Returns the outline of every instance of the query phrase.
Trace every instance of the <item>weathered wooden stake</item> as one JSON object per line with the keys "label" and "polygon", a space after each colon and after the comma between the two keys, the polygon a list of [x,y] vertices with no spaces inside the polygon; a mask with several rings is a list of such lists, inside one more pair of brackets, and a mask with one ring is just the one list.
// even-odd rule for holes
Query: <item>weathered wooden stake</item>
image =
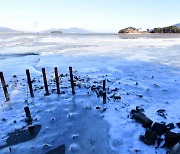
{"label": "weathered wooden stake", "polygon": [[49,95],[49,93],[47,81],[46,75],[45,68],[42,68],[42,71],[44,83],[45,91],[46,91],[45,95]]}
{"label": "weathered wooden stake", "polygon": [[106,101],[106,80],[103,80],[103,102],[105,105]]}
{"label": "weathered wooden stake", "polygon": [[0,72],[0,76],[3,89],[6,100],[7,101],[11,100],[10,99],[9,96],[6,85],[5,80],[3,74],[3,72]]}
{"label": "weathered wooden stake", "polygon": [[72,67],[69,67],[70,77],[72,90],[72,94],[75,94],[74,85],[73,78]]}
{"label": "weathered wooden stake", "polygon": [[103,91],[107,90],[106,89],[106,80],[103,80]]}
{"label": "weathered wooden stake", "polygon": [[59,83],[58,71],[57,67],[54,67],[55,73],[55,78],[57,89],[57,94],[60,94],[60,90]]}
{"label": "weathered wooden stake", "polygon": [[28,84],[31,97],[34,97],[34,93],[33,92],[31,79],[29,69],[26,69],[27,80]]}
{"label": "weathered wooden stake", "polygon": [[106,104],[106,92],[103,92],[103,104]]}
{"label": "weathered wooden stake", "polygon": [[24,107],[24,110],[26,114],[27,120],[28,121],[32,121],[31,114],[29,108],[30,107]]}

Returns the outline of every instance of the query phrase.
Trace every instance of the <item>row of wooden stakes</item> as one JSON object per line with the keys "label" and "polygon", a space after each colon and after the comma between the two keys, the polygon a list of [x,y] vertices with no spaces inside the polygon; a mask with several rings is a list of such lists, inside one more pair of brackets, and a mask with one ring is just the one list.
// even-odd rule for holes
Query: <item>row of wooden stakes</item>
{"label": "row of wooden stakes", "polygon": [[[6,100],[7,101],[11,100],[10,99],[7,88],[7,85],[6,85],[4,77],[3,72],[0,72],[0,76],[1,82],[3,89]],[[34,91],[33,93],[32,83],[30,75],[30,73],[29,69],[26,69],[26,71],[27,81],[31,97],[34,97]],[[49,93],[47,81],[45,68],[42,68],[42,72],[44,84],[45,90],[45,95],[49,95],[51,93]],[[58,68],[56,67],[54,67],[55,76],[55,80],[57,89],[57,94],[60,94],[59,77],[58,72]],[[72,94],[75,94],[75,90],[74,86],[73,75],[72,67],[69,67],[70,78],[72,91]],[[106,80],[103,80],[103,103],[106,103],[106,97],[105,86]]]}

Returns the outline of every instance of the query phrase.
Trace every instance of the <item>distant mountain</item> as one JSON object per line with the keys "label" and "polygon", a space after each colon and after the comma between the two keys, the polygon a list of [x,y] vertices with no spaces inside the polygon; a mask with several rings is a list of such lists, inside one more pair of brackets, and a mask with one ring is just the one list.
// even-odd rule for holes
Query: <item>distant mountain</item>
{"label": "distant mountain", "polygon": [[10,28],[3,27],[0,27],[0,33],[16,33],[21,32]]}
{"label": "distant mountain", "polygon": [[95,32],[86,29],[78,28],[74,28],[62,29],[64,28],[58,29],[56,29],[52,28],[54,29],[44,30],[46,31],[41,31],[41,33],[48,33],[57,32],[61,32],[65,34],[86,34],[93,33]]}
{"label": "distant mountain", "polygon": [[172,25],[177,27],[180,28],[180,23],[174,25]]}

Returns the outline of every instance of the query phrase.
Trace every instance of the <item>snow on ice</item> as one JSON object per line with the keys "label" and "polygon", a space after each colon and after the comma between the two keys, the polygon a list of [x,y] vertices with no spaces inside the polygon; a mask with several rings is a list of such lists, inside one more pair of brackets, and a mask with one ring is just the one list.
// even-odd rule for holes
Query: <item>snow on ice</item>
{"label": "snow on ice", "polygon": [[[4,148],[0,149],[0,153],[7,153],[11,152],[16,154],[23,153],[46,153],[62,145],[65,145],[65,152],[82,154],[101,153],[107,154],[124,153],[156,153],[160,154],[165,153],[169,149],[152,146],[148,146],[139,140],[139,136],[145,134],[145,129],[128,116],[132,110],[139,106],[143,108],[146,116],[155,122],[174,123],[176,128],[171,131],[178,133],[180,132],[179,128],[175,125],[180,121],[179,102],[180,103],[180,36],[176,35],[130,35],[67,35],[48,35],[44,34],[28,35],[23,34],[19,35],[0,35],[0,69],[4,74],[11,101],[5,102],[2,86],[0,86],[0,146],[5,145],[9,133],[13,132],[18,129],[27,129],[27,124],[25,118],[24,107],[29,106],[33,120],[32,125],[42,125],[41,129],[37,137],[31,140]],[[103,104],[101,95],[98,98],[96,92],[91,89],[92,86],[101,88],[103,79],[106,79],[107,99],[107,103]],[[29,92],[25,72],[26,68],[30,70],[35,97],[31,98]],[[49,96],[44,96],[43,81],[41,70],[44,67],[46,71],[50,94]],[[73,67],[73,73],[75,77],[75,88],[76,94],[72,96],[68,69],[69,65]],[[56,86],[54,80],[54,67],[58,67],[60,78],[60,85],[61,95],[56,94]],[[164,109],[166,113],[166,118],[158,115],[157,110]]]}

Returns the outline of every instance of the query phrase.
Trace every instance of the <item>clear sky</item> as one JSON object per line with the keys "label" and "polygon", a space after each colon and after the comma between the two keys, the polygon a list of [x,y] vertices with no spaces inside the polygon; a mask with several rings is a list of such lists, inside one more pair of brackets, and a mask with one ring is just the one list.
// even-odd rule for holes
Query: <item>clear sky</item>
{"label": "clear sky", "polygon": [[180,23],[180,0],[0,0],[0,27],[8,27],[13,28],[19,30],[34,31],[38,31],[47,29],[52,28],[68,28],[73,27],[84,28],[96,31],[115,32],[122,28],[129,26],[146,29],[161,26],[168,26],[173,24]]}

